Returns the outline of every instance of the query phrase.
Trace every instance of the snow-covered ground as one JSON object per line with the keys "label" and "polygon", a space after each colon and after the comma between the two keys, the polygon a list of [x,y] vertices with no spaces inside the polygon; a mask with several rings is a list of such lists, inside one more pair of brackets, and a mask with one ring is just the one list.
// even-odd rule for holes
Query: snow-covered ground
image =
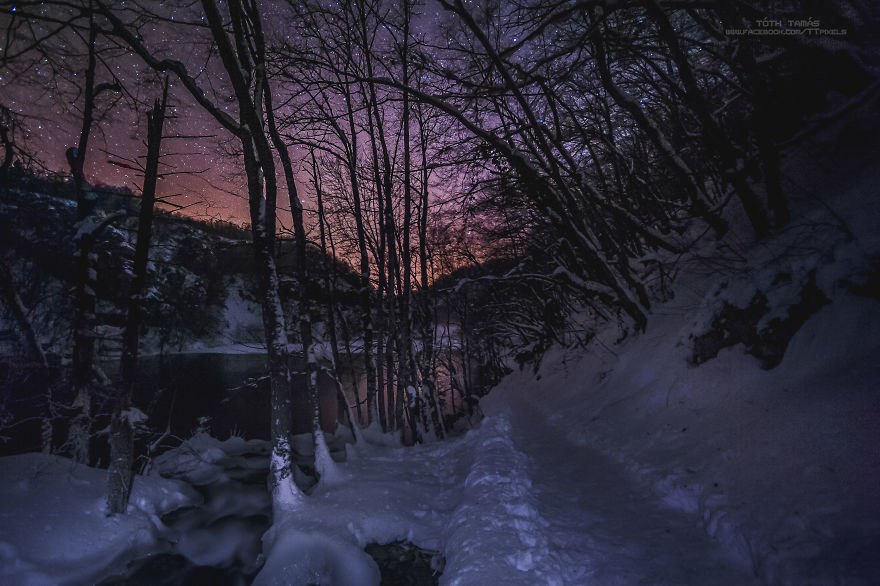
{"label": "snow-covered ground", "polygon": [[269,557],[255,584],[378,584],[378,570],[362,548],[372,542],[410,541],[425,549],[441,551],[446,558],[440,584],[463,585],[491,582],[499,584],[747,584],[753,581],[750,574],[725,558],[723,549],[698,528],[692,517],[667,507],[647,492],[616,461],[586,447],[570,445],[540,413],[517,402],[492,401],[482,424],[459,440],[411,448],[361,446],[350,448],[350,460],[342,467],[346,477],[330,486],[321,486],[298,507],[277,521],[265,538]]}
{"label": "snow-covered ground", "polygon": [[[598,341],[586,357],[567,356],[562,352],[547,358],[537,375],[526,371],[509,376],[490,396],[489,404],[513,404],[516,411],[533,419],[523,427],[535,430],[533,421],[545,417],[556,434],[543,443],[547,461],[555,458],[559,469],[567,471],[595,458],[596,471],[584,465],[582,477],[574,472],[558,488],[561,495],[589,491],[588,485],[599,483],[610,489],[618,476],[621,489],[669,511],[662,523],[670,523],[676,512],[683,525],[711,536],[731,563],[770,584],[872,584],[880,574],[880,450],[880,364],[880,304],[875,300],[844,298],[819,311],[794,338],[780,367],[766,372],[739,347],[722,350],[718,357],[698,367],[689,366],[680,321],[659,319],[645,335],[603,351]],[[661,567],[646,583],[718,583],[718,579],[702,580],[688,543],[676,537],[665,554],[646,556]],[[636,526],[619,534],[617,554],[644,540],[657,543]],[[615,530],[601,521],[593,529],[598,534]],[[622,583],[643,583],[615,570]],[[581,559],[586,569],[596,564],[586,552]],[[598,510],[607,510],[601,498],[593,503]]]}
{"label": "snow-covered ground", "polygon": [[0,583],[17,586],[91,583],[112,570],[120,568],[133,557],[152,553],[163,548],[160,536],[164,528],[159,516],[178,508],[197,504],[202,498],[185,483],[156,476],[136,478],[127,515],[107,518],[105,514],[107,471],[80,466],[65,458],[39,454],[24,454],[0,459],[0,557]]}

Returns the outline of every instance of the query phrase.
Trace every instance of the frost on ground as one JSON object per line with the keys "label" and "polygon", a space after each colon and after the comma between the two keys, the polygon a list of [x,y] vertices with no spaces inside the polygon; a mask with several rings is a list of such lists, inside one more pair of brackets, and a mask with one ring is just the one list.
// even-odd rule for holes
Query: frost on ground
{"label": "frost on ground", "polygon": [[3,474],[0,478],[0,583],[13,585],[40,584],[77,584],[90,583],[113,567],[122,565],[132,558],[155,551],[160,545],[159,535],[164,528],[158,517],[172,510],[198,503],[202,498],[184,483],[157,477],[136,477],[127,515],[105,517],[107,471],[84,467],[62,457],[37,454],[25,454],[0,458]]}

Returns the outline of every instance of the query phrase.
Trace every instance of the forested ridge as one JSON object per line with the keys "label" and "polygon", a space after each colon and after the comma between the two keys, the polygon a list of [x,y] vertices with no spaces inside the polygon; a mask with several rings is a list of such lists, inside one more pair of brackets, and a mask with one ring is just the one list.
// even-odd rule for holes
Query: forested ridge
{"label": "forested ridge", "polygon": [[[261,342],[261,333],[229,332],[226,324],[227,300],[231,294],[252,300],[255,296],[247,228],[220,220],[200,220],[167,212],[157,216],[153,236],[145,328],[154,334],[149,341],[149,354],[160,352],[160,346],[172,352],[181,350],[198,341],[205,343]],[[33,176],[14,177],[2,205],[3,248],[13,270],[17,291],[22,298],[34,300],[35,328],[59,337],[43,339],[42,346],[57,359],[65,353],[64,337],[70,311],[66,289],[72,285],[75,229],[73,192],[67,183]],[[108,331],[101,336],[106,347],[98,354],[119,355],[121,340],[118,329],[124,325],[124,295],[131,277],[139,200],[131,192],[104,187],[95,189],[99,208],[106,214],[124,212],[112,226],[102,234],[97,247],[97,270],[106,277],[96,281],[98,298],[102,301],[97,326]],[[291,241],[282,239],[278,251],[287,281],[284,291],[285,305],[294,305],[294,283],[295,261]],[[344,265],[336,264],[336,271],[340,276],[340,303],[345,307],[351,306],[352,275]],[[16,343],[17,330],[6,330],[9,355],[21,349]],[[321,252],[311,247],[308,253],[316,265],[322,262]],[[319,296],[324,294],[321,281],[313,280],[310,284]]]}

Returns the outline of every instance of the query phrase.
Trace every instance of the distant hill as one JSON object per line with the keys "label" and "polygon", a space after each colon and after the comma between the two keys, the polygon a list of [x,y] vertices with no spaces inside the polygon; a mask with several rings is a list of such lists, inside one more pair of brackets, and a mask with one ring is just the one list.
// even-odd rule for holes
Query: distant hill
{"label": "distant hill", "polygon": [[[158,214],[154,222],[149,270],[146,330],[141,351],[150,353],[239,344],[262,344],[262,326],[248,229],[222,220],[200,220],[166,212]],[[0,257],[12,270],[14,284],[47,351],[62,358],[70,351],[70,325],[76,225],[76,204],[71,184],[61,179],[19,172],[12,173],[6,192],[0,195]],[[111,356],[119,350],[124,301],[130,281],[139,197],[125,188],[91,187],[96,203],[94,214],[104,216],[121,211],[127,214],[103,231],[96,247],[99,353]],[[298,313],[293,241],[278,241],[283,303],[290,316]],[[0,304],[0,354],[13,355],[20,351],[21,337],[5,305]],[[356,304],[356,278],[347,266],[337,262],[338,286],[337,301],[345,307]],[[314,272],[308,286],[319,299],[326,294],[320,272],[323,259],[320,251],[311,247],[309,260]],[[289,338],[295,342],[297,335],[292,331]]]}

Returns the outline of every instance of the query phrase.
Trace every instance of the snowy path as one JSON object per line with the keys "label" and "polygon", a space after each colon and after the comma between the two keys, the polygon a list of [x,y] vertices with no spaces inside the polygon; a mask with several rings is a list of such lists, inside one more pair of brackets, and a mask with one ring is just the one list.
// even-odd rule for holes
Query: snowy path
{"label": "snowy path", "polygon": [[462,586],[486,583],[532,586],[697,585],[730,586],[756,583],[752,576],[723,559],[719,545],[702,531],[694,517],[666,507],[615,461],[587,447],[565,443],[562,432],[540,417],[538,410],[512,397],[504,397],[514,404],[489,406],[487,419],[461,439],[407,448],[357,447],[342,468],[345,478],[331,486],[321,487],[290,518],[273,529],[275,545],[258,584],[279,584],[308,578],[318,583],[372,586],[377,579],[360,548],[371,542],[410,541],[424,548],[444,551],[447,565],[440,579],[441,585]]}
{"label": "snowy path", "polygon": [[539,514],[548,525],[544,530],[550,541],[549,556],[558,564],[565,584],[630,585],[636,584],[669,585],[711,584],[719,586],[757,583],[745,570],[733,567],[722,557],[720,547],[698,527],[694,517],[663,507],[657,498],[642,487],[614,460],[586,447],[567,443],[558,429],[552,427],[525,405],[517,405],[511,411],[511,431],[516,448],[529,455],[530,469]]}

